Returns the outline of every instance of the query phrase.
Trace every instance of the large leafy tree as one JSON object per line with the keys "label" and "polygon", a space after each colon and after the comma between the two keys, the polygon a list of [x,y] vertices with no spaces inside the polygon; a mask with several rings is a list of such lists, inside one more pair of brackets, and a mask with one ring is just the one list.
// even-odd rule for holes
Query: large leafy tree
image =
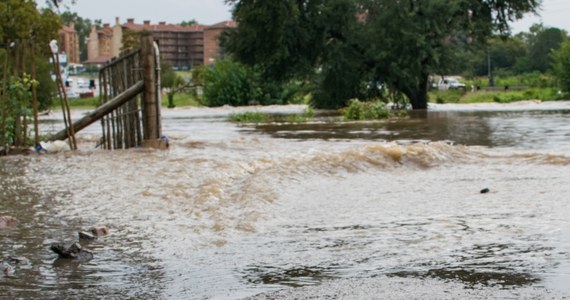
{"label": "large leafy tree", "polygon": [[363,87],[378,84],[406,95],[415,110],[427,108],[427,82],[430,74],[452,70],[456,62],[456,48],[483,42],[494,32],[508,32],[508,21],[523,17],[524,13],[536,11],[541,0],[312,0],[257,1],[253,0],[227,0],[234,8],[234,17],[240,26],[226,34],[223,41],[226,48],[240,62],[261,66],[267,79],[282,80],[293,78],[319,78],[316,95],[323,95],[329,98],[329,102],[316,102],[321,106],[343,106],[350,97],[357,97],[363,93]]}
{"label": "large leafy tree", "polygon": [[[245,0],[241,1],[227,1],[235,5],[234,18],[240,25],[238,30],[227,31],[222,38],[223,43],[228,51],[234,54],[236,59],[244,63],[252,65],[256,64],[262,67],[265,75],[275,80],[284,80],[294,77],[301,77],[312,73],[318,59],[324,50],[326,29],[323,24],[326,17],[321,12],[326,9],[327,0],[303,1],[290,0],[274,1],[264,1]],[[339,17],[331,18],[331,23],[336,23]]]}
{"label": "large leafy tree", "polygon": [[528,49],[527,45],[523,39],[518,35],[513,37],[499,37],[495,36],[489,39],[487,43],[478,47],[473,47],[468,51],[464,51],[460,59],[466,62],[461,68],[451,73],[458,74],[462,73],[473,76],[483,76],[488,74],[489,59],[492,67],[495,71],[499,70],[507,74],[518,74],[526,72],[529,70],[527,57]]}
{"label": "large leafy tree", "polygon": [[536,24],[531,27],[530,32],[526,35],[529,49],[528,56],[529,68],[533,71],[545,72],[549,69],[552,63],[551,52],[558,49],[566,37],[566,33],[561,29],[553,27],[545,27],[541,24]]}

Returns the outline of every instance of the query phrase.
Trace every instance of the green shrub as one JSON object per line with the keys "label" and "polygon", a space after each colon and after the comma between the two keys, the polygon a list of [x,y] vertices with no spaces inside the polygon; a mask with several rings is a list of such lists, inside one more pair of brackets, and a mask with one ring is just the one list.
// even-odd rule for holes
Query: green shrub
{"label": "green shrub", "polygon": [[228,119],[232,122],[243,123],[266,123],[270,121],[270,117],[268,114],[260,112],[246,112],[242,113],[239,113],[231,114]]}
{"label": "green shrub", "polygon": [[363,102],[356,99],[351,99],[347,108],[342,109],[342,113],[345,119],[350,120],[366,120],[385,119],[390,117],[391,113],[384,103],[380,101]]}
{"label": "green shrub", "polygon": [[219,60],[211,67],[207,69],[203,75],[204,91],[204,104],[213,107],[226,105],[239,106],[258,104],[260,99],[261,91],[257,83],[256,74],[247,66],[228,60]]}

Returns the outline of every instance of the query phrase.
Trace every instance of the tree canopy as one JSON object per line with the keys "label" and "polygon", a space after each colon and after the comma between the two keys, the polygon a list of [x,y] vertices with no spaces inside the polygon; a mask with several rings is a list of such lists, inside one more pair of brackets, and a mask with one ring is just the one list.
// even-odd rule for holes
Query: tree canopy
{"label": "tree canopy", "polygon": [[541,24],[537,24],[531,27],[530,32],[527,36],[529,47],[529,67],[533,70],[543,72],[550,68],[552,61],[550,54],[554,50],[558,49],[564,40],[566,35],[565,32],[558,28],[546,28]]}
{"label": "tree canopy", "polygon": [[1,68],[0,79],[0,145],[13,145],[18,146],[25,145],[28,141],[27,119],[31,114],[33,107],[37,112],[38,104],[35,100],[39,100],[39,106],[44,108],[50,105],[54,86],[49,73],[50,67],[48,63],[49,41],[58,37],[57,33],[61,27],[60,18],[50,9],[37,10],[35,1],[27,0],[7,0],[0,2],[0,64]]}
{"label": "tree canopy", "polygon": [[566,93],[570,94],[570,38],[566,38],[559,49],[553,52],[551,56],[553,60],[553,67],[554,71],[557,76],[559,83],[561,89]]}
{"label": "tree canopy", "polygon": [[190,19],[192,20],[184,21],[180,22],[179,25],[184,26],[190,26],[198,24],[198,22],[194,19]]}
{"label": "tree canopy", "polygon": [[311,81],[314,87],[314,100],[317,107],[343,107],[350,98],[366,96],[378,87],[403,94],[408,98],[414,109],[427,108],[427,88],[429,75],[435,73],[442,74],[452,69],[457,62],[457,48],[483,43],[495,32],[508,32],[508,22],[520,18],[526,13],[537,11],[541,0],[400,0],[286,0],[280,1],[226,0],[234,9],[234,18],[239,24],[237,28],[227,31],[222,38],[223,46],[240,62],[259,67],[265,79],[281,82],[292,79]]}

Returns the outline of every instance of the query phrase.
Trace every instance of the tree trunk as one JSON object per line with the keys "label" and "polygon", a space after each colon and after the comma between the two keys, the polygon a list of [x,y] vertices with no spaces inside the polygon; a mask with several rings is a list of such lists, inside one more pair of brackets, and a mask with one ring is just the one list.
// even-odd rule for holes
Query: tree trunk
{"label": "tree trunk", "polygon": [[418,86],[413,90],[407,91],[406,94],[408,97],[412,106],[413,110],[418,110],[427,109],[428,96],[427,91],[428,85],[429,75],[425,74],[422,74]]}

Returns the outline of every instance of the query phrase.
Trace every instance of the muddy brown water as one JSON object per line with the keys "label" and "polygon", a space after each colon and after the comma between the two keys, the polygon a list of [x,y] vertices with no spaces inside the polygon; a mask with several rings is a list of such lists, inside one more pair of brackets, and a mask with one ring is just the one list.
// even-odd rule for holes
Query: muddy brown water
{"label": "muddy brown water", "polygon": [[[234,125],[225,121],[227,114],[243,110],[229,108],[164,110],[164,131],[172,145],[169,151],[144,150],[108,151],[93,149],[101,129],[94,125],[79,134],[80,152],[0,158],[0,214],[16,216],[21,222],[15,227],[0,230],[0,257],[26,256],[31,264],[15,266],[13,275],[0,277],[0,298],[47,299],[103,298],[108,299],[287,299],[296,298],[369,299],[545,298],[570,297],[570,155],[570,102],[530,103],[513,105],[434,105],[428,113],[405,120],[380,122],[332,123],[327,115],[309,124]],[[59,241],[69,243],[77,240],[77,231],[95,225],[107,225],[111,235],[83,245],[95,253],[93,261],[78,263],[59,260],[49,249],[49,244]],[[255,108],[282,114],[302,111],[303,106]],[[42,124],[47,131],[60,129],[58,116],[45,116]],[[480,194],[482,188],[489,188],[490,193]],[[74,111],[74,119],[84,112]]]}

